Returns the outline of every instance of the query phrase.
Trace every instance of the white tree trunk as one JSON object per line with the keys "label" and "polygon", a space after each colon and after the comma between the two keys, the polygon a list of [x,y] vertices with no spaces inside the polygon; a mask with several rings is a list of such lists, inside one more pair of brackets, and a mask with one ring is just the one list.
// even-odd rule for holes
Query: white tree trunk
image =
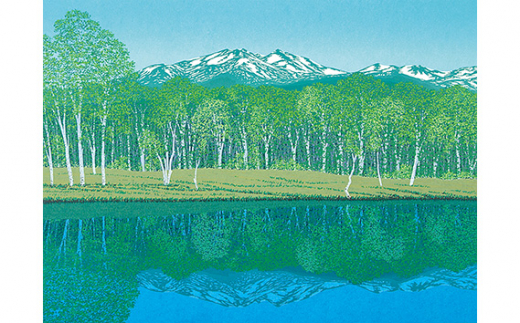
{"label": "white tree trunk", "polygon": [[328,131],[326,127],[324,127],[322,133],[322,137],[321,139],[323,143],[322,146],[322,164],[321,171],[324,172],[325,172],[326,166],[326,155],[329,144],[326,139],[327,139],[328,135]]}
{"label": "white tree trunk", "polygon": [[344,175],[344,159],[343,140],[343,136],[341,131],[338,136],[338,151],[339,151],[338,155],[337,166],[338,172],[339,174]]}
{"label": "white tree trunk", "polygon": [[297,129],[295,132],[295,137],[293,141],[292,135],[290,127],[288,130],[288,137],[290,144],[291,148],[292,158],[295,163],[297,162],[296,157],[297,159],[297,147],[299,139],[299,133]]}
{"label": "white tree trunk", "polygon": [[143,119],[144,117],[142,112],[141,114],[141,131],[139,131],[139,128],[136,120],[134,127],[136,133],[137,139],[137,143],[139,148],[140,156],[141,171],[144,172],[146,171],[145,164],[145,154],[144,149],[141,145],[141,135],[144,130],[144,124]]}
{"label": "white tree trunk", "polygon": [[79,165],[80,181],[80,185],[83,186],[85,185],[85,175],[84,168],[83,155],[82,140],[81,119],[81,113],[77,113],[75,116],[77,128],[78,146],[78,155]]}
{"label": "white tree trunk", "polygon": [[218,168],[221,169],[222,167],[222,159],[224,147],[224,142],[220,142],[217,144],[218,154]]}
{"label": "white tree trunk", "polygon": [[92,134],[92,138],[90,142],[90,146],[92,165],[92,171],[95,176],[96,173],[96,160],[95,162],[96,156],[96,151],[95,136],[93,132]]}
{"label": "white tree trunk", "polygon": [[172,170],[172,166],[174,153],[173,152],[170,156],[169,152],[166,152],[166,155],[163,162],[161,155],[157,154],[157,158],[159,159],[162,172],[163,176],[163,184],[167,186],[170,182],[171,180]]}
{"label": "white tree trunk", "polygon": [[309,170],[311,169],[311,165],[310,148],[310,136],[307,134],[304,138],[306,150],[307,163],[308,169]]}
{"label": "white tree trunk", "polygon": [[343,147],[340,145],[338,148],[338,156],[336,162],[337,173],[343,175],[344,175],[343,162],[344,155],[343,151]]}
{"label": "white tree trunk", "polygon": [[53,164],[51,147],[49,131],[48,132],[48,127],[47,123],[44,123],[45,132],[46,132],[47,152],[47,156],[49,167],[50,182],[50,186],[53,186]]}
{"label": "white tree trunk", "polygon": [[141,170],[142,172],[146,172],[145,163],[145,157],[144,148],[140,148],[140,156]]}
{"label": "white tree trunk", "polygon": [[412,170],[412,172],[409,186],[413,186],[417,170],[419,159],[420,147],[419,142],[420,136],[418,135],[416,135],[415,154],[414,162]]}
{"label": "white tree trunk", "polygon": [[110,154],[111,160],[109,161],[111,161],[110,165],[114,166],[115,160],[115,147],[116,143],[115,134],[115,127],[112,126],[111,128],[112,130],[111,135],[112,133],[111,140],[111,156]]}
{"label": "white tree trunk", "polygon": [[263,136],[264,145],[265,149],[264,151],[265,165],[265,169],[269,169],[269,157],[270,145],[271,135],[267,136]]}
{"label": "white tree trunk", "polygon": [[131,154],[130,139],[130,135],[128,132],[127,137],[127,156],[128,166],[128,170],[131,171]]}
{"label": "white tree trunk", "polygon": [[383,186],[382,183],[380,171],[379,155],[379,151],[377,152],[376,153],[376,158],[377,172],[380,186],[382,187]]}
{"label": "white tree trunk", "polygon": [[322,164],[321,171],[324,172],[325,172],[326,168],[326,160],[327,160],[326,156],[327,148],[329,144],[327,143],[325,143],[322,148]]}
{"label": "white tree trunk", "polygon": [[387,155],[389,144],[388,139],[388,135],[386,134],[384,134],[384,142],[382,150],[382,155],[383,159],[382,164],[383,170],[386,174],[388,167],[388,159]]}
{"label": "white tree trunk", "polygon": [[106,185],[106,181],[105,164],[106,163],[105,156],[105,139],[106,123],[107,117],[105,114],[101,119],[101,127],[102,125],[101,132],[101,168],[102,186]]}
{"label": "white tree trunk", "polygon": [[364,149],[364,139],[363,135],[364,131],[363,125],[360,132],[358,132],[359,146],[360,151],[359,156],[359,174],[363,176],[365,158]]}
{"label": "white tree trunk", "polygon": [[400,149],[398,143],[397,138],[395,138],[395,160],[396,164],[395,169],[396,171],[400,171],[400,159],[401,161],[399,150],[400,152]]}
{"label": "white tree trunk", "polygon": [[455,134],[455,140],[456,144],[455,146],[456,150],[457,166],[457,176],[459,176],[461,172],[461,159],[459,146],[460,144],[460,136],[457,131]]}
{"label": "white tree trunk", "polygon": [[193,181],[194,181],[195,186],[196,190],[198,190],[197,177],[197,172],[200,162],[200,157],[199,159],[196,163],[194,177]]}
{"label": "white tree trunk", "polygon": [[67,136],[66,129],[66,118],[64,113],[62,121],[59,114],[58,113],[57,119],[60,129],[64,143],[65,153],[66,163],[69,180],[69,185],[73,187],[73,178],[71,164],[70,160],[69,143]]}
{"label": "white tree trunk", "polygon": [[243,159],[244,164],[246,171],[248,168],[248,148],[247,133],[244,126],[242,126],[241,133],[243,149],[244,150]]}
{"label": "white tree trunk", "polygon": [[353,158],[352,169],[349,175],[349,180],[347,185],[345,189],[346,196],[350,199],[351,197],[348,191],[352,181],[352,178],[355,168],[357,156],[353,155]]}

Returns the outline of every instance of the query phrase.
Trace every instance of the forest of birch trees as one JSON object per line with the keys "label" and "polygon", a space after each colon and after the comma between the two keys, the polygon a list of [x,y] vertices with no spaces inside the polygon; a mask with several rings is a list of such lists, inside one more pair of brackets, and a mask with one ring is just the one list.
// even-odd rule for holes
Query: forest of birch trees
{"label": "forest of birch trees", "polygon": [[[239,85],[209,89],[178,76],[158,87],[141,86],[126,47],[109,32],[104,30],[85,13],[74,11],[55,24],[57,34],[53,37],[44,36],[43,165],[49,168],[52,186],[54,167],[68,167],[69,185],[85,185],[85,172],[100,173],[103,186],[107,183],[105,168],[112,168],[143,172],[162,171],[164,184],[169,185],[175,169],[204,168],[309,170],[338,174],[368,176],[382,178],[408,178],[412,186],[416,177],[431,177],[448,179],[477,177],[477,94],[459,86],[434,91],[411,83],[388,84],[369,76],[355,74],[332,85],[316,83],[299,90],[287,90],[271,86],[254,87]],[[72,167],[79,167],[79,183],[72,177]]]}

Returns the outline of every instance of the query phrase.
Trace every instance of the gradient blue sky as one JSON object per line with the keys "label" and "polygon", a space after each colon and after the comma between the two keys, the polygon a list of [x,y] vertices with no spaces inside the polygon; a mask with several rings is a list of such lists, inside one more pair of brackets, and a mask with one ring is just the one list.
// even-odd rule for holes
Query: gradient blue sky
{"label": "gradient blue sky", "polygon": [[262,1],[242,0],[183,1],[177,0],[143,1],[43,0],[43,32],[53,35],[53,22],[64,17],[67,10],[78,9],[87,12],[106,29],[111,31],[126,44],[138,69],[157,63],[169,64],[207,54],[226,48],[230,49],[241,48],[264,55],[278,49],[307,57],[321,64],[349,71],[356,71],[374,63],[397,65],[417,64],[440,70],[448,70],[477,64],[477,1],[455,0],[368,0],[350,1],[320,0],[280,1],[266,0]]}

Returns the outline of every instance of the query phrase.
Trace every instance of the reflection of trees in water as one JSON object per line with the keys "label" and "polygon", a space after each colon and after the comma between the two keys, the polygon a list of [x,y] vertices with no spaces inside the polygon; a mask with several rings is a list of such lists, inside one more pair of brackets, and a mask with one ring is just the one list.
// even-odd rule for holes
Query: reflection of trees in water
{"label": "reflection of trees in water", "polygon": [[429,267],[439,267],[457,271],[476,263],[476,202],[395,202],[387,201],[367,203],[338,203],[316,207],[286,207],[274,209],[265,208],[196,214],[185,214],[124,218],[95,217],[78,220],[46,220],[44,224],[44,307],[46,320],[55,317],[57,321],[104,321],[104,315],[115,313],[109,321],[124,321],[138,293],[135,275],[142,270],[157,268],[175,279],[183,278],[194,272],[209,268],[243,271],[254,269],[271,270],[292,266],[299,266],[312,273],[332,272],[355,283],[367,281],[386,273],[395,273],[401,276],[410,276],[420,273]]}

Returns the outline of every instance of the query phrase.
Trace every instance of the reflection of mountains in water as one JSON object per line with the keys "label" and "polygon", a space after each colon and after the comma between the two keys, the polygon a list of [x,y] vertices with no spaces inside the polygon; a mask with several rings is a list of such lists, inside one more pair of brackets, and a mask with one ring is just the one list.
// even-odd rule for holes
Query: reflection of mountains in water
{"label": "reflection of mountains in water", "polygon": [[[305,299],[326,290],[343,286],[352,285],[349,281],[329,275],[314,275],[296,270],[263,271],[253,270],[245,272],[234,272],[227,270],[206,270],[195,273],[184,279],[176,280],[168,276],[161,271],[156,269],[143,271],[137,275],[142,286],[152,291],[163,292],[173,292],[230,307],[242,307],[261,302],[267,301],[276,306],[280,306]],[[462,289],[477,290],[477,266],[473,265],[457,273],[444,269],[432,269],[420,275],[407,278],[400,278],[388,275],[357,285],[372,292],[410,291],[415,292],[438,286],[450,286]]]}

